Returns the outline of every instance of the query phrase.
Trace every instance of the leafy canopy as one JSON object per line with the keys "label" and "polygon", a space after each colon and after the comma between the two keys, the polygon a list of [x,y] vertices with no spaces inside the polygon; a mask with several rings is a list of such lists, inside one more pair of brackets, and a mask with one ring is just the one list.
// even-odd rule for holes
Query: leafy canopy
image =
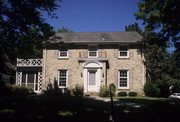
{"label": "leafy canopy", "polygon": [[41,42],[46,39],[53,34],[53,28],[47,23],[46,23],[44,17],[43,19],[43,14],[47,14],[49,17],[53,18],[57,18],[57,17],[54,13],[55,10],[59,7],[60,7],[59,2],[60,4],[61,0],[1,0],[0,3],[0,42],[4,47],[9,55],[10,59],[15,59],[17,56],[22,57],[29,55],[31,55],[35,57],[41,55],[39,54],[35,54],[41,52],[42,48],[41,46]]}

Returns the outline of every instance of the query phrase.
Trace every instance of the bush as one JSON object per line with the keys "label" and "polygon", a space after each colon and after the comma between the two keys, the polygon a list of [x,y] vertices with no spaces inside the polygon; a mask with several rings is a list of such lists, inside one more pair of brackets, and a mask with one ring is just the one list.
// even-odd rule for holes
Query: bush
{"label": "bush", "polygon": [[118,96],[127,96],[127,92],[118,92]]}
{"label": "bush", "polygon": [[137,92],[130,92],[129,91],[128,96],[137,96]]}
{"label": "bush", "polygon": [[43,90],[43,95],[47,95],[58,96],[62,95],[62,91],[58,86],[57,81],[54,81],[54,84],[50,83],[48,84],[46,90]]}
{"label": "bush", "polygon": [[108,87],[101,87],[100,90],[99,96],[102,97],[110,97],[110,91]]}
{"label": "bush", "polygon": [[4,86],[0,87],[0,95],[4,96],[7,95],[22,96],[30,95],[35,94],[33,91],[33,90],[23,86],[9,85],[2,85]]}
{"label": "bush", "polygon": [[160,88],[158,88],[158,83],[154,82],[146,82],[144,86],[144,91],[146,96],[153,97],[158,97],[160,94]]}
{"label": "bush", "polygon": [[115,96],[116,89],[116,85],[115,87],[114,83],[111,83],[109,86],[110,89],[111,87],[112,96]]}
{"label": "bush", "polygon": [[72,94],[75,96],[79,97],[83,96],[84,90],[83,86],[78,84],[76,84],[74,88],[72,90]]}

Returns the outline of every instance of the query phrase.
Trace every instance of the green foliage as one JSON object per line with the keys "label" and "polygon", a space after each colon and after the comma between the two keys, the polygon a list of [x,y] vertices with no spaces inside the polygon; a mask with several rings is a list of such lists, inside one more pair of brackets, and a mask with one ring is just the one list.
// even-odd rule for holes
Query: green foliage
{"label": "green foliage", "polygon": [[73,31],[66,27],[63,27],[57,30],[58,33],[62,33],[73,32]]}
{"label": "green foliage", "polygon": [[127,92],[118,92],[118,96],[125,97],[127,96]]}
{"label": "green foliage", "polygon": [[110,97],[110,91],[108,87],[101,87],[100,90],[99,96],[102,97]]}
{"label": "green foliage", "polygon": [[58,86],[58,84],[56,80],[55,79],[53,84],[51,83],[48,84],[46,90],[43,91],[43,95],[57,96],[61,96],[63,94],[62,91]]}
{"label": "green foliage", "polygon": [[137,96],[137,92],[130,92],[129,91],[128,96]]}
{"label": "green foliage", "polygon": [[109,87],[111,90],[112,95],[115,96],[116,91],[116,87],[114,83],[111,83],[109,86]]}
{"label": "green foliage", "polygon": [[18,95],[22,96],[25,96],[35,94],[33,91],[33,90],[23,86],[9,85],[4,85],[0,87],[0,95],[3,96],[9,95],[12,96],[10,95],[15,96],[20,96]]}
{"label": "green foliage", "polygon": [[20,57],[24,57],[28,58],[27,53],[29,57],[39,57],[42,53],[42,48],[41,43],[45,40],[47,39],[54,34],[53,29],[49,24],[45,22],[45,20],[42,15],[48,14],[48,17],[54,18],[58,18],[57,17],[54,12],[60,5],[61,0],[7,0],[2,0],[0,3],[0,28],[1,26],[0,33],[0,43],[2,44],[11,60],[15,60],[17,58],[17,54]]}
{"label": "green foliage", "polygon": [[160,88],[158,88],[158,84],[155,82],[146,82],[144,86],[144,91],[146,96],[153,97],[158,97],[160,94]]}
{"label": "green foliage", "polygon": [[82,85],[76,84],[74,88],[72,90],[72,94],[77,97],[82,97],[84,93],[84,89]]}
{"label": "green foliage", "polygon": [[138,27],[138,23],[134,23],[134,24],[126,26],[125,27],[125,31],[135,31],[141,33],[142,32],[139,26]]}

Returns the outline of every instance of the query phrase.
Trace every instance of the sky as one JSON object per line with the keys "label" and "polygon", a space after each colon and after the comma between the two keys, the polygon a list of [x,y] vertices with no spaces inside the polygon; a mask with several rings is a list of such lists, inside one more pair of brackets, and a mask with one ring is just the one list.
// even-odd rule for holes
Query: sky
{"label": "sky", "polygon": [[133,14],[138,11],[138,7],[137,4],[140,0],[63,0],[59,9],[54,12],[58,15],[58,19],[51,19],[45,16],[46,22],[53,26],[56,31],[59,28],[66,27],[73,31],[74,32],[97,32],[102,31],[100,32],[120,31],[124,31],[125,26],[128,25],[132,24],[136,22],[135,16]]}

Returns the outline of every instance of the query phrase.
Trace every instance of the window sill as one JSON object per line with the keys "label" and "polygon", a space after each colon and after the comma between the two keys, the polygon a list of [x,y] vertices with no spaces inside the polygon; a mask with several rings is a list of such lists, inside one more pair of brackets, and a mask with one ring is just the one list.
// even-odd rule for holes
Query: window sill
{"label": "window sill", "polygon": [[128,86],[127,88],[125,88],[119,87],[118,90],[129,90]]}
{"label": "window sill", "polygon": [[128,57],[118,57],[118,59],[131,59]]}
{"label": "window sill", "polygon": [[66,57],[59,57],[58,60],[68,60],[70,58]]}
{"label": "window sill", "polygon": [[60,89],[69,88],[66,86],[62,87],[64,86],[59,86]]}

